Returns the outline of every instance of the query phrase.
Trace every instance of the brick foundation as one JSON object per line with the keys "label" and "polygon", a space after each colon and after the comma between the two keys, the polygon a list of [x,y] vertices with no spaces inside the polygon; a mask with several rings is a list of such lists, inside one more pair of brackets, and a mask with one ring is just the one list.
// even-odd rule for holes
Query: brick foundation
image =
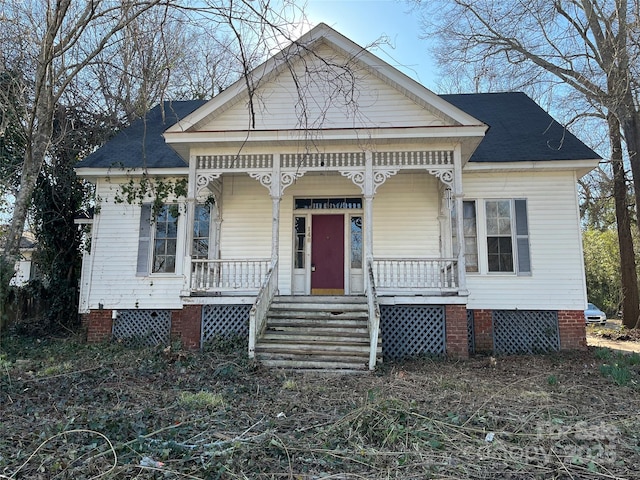
{"label": "brick foundation", "polygon": [[83,315],[83,325],[86,324],[87,332],[87,343],[99,343],[111,339],[113,322],[112,317],[112,310],[93,310],[89,313]]}
{"label": "brick foundation", "polygon": [[182,310],[173,310],[171,316],[171,338],[181,341],[183,347],[189,349],[200,349],[202,313],[202,305],[185,305]]}
{"label": "brick foundation", "polygon": [[586,328],[584,314],[583,310],[560,310],[558,313],[558,319],[560,339],[560,350],[583,350],[587,348],[586,339]]}
{"label": "brick foundation", "polygon": [[445,309],[446,333],[446,352],[449,357],[465,359],[469,357],[468,347],[467,324],[467,313],[466,306],[462,305],[446,305]]}
{"label": "brick foundation", "polygon": [[474,326],[474,330],[475,352],[480,353],[488,353],[493,351],[493,335],[492,312],[491,310],[483,309],[473,310]]}

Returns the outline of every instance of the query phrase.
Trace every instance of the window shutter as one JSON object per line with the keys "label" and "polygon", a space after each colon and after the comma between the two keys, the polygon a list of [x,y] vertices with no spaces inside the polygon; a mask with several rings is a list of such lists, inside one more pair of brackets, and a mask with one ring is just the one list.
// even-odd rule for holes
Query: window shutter
{"label": "window shutter", "polygon": [[151,235],[151,215],[152,205],[146,203],[141,205],[141,209],[139,233],[139,238],[137,262],[137,271],[136,276],[145,276],[149,275],[149,260],[150,254],[149,254]]}
{"label": "window shutter", "polygon": [[531,264],[528,229],[527,210],[527,205],[526,200],[515,200],[516,228],[517,256],[518,254],[518,274],[531,274]]}

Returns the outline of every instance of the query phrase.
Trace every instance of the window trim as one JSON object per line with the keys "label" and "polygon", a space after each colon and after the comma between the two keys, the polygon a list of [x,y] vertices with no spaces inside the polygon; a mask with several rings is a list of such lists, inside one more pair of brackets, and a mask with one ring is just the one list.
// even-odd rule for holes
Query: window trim
{"label": "window trim", "polygon": [[[482,235],[484,244],[483,247],[483,260],[486,274],[494,276],[507,276],[511,275],[520,276],[532,276],[532,271],[531,252],[529,222],[529,214],[528,199],[521,197],[489,198],[483,199],[484,208],[482,210],[483,219],[482,220],[483,230]],[[488,238],[495,235],[489,235],[487,225],[487,206],[488,202],[498,202],[501,201],[509,201],[510,215],[511,243],[513,270],[509,271],[489,271],[489,265]],[[517,234],[518,224],[518,219],[516,209],[516,202],[524,202],[524,210],[525,218],[526,234]],[[518,240],[526,240],[527,253],[529,260],[529,270],[523,270],[521,266],[521,252],[518,244]]]}
{"label": "window trim", "polygon": [[[181,237],[180,232],[180,204],[176,202],[164,203],[161,208],[176,206],[178,213],[175,217],[175,222],[176,226],[174,271],[169,272],[165,271],[159,272],[154,271],[156,248],[156,240],[158,221],[158,216],[160,209],[156,212],[151,224],[149,251],[149,261],[148,276],[168,276],[172,277],[179,274],[179,268],[178,264],[179,254],[179,241]],[[151,213],[153,214],[153,209]]]}

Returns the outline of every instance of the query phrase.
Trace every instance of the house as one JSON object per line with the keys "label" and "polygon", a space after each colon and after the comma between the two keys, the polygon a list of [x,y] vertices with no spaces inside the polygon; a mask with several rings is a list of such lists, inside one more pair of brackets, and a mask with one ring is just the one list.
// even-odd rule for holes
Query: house
{"label": "house", "polygon": [[[34,234],[28,231],[23,233],[21,238],[19,247],[20,257],[15,263],[15,274],[11,279],[9,285],[16,287],[22,287],[34,278],[36,269],[32,258],[37,246],[36,240]],[[0,248],[4,248],[4,240],[0,235]],[[0,234],[9,226],[0,226]]]}
{"label": "house", "polygon": [[514,353],[584,348],[586,295],[576,181],[596,166],[600,158],[523,93],[436,95],[323,23],[210,101],[164,102],[77,165],[77,174],[96,184],[96,211],[93,219],[91,249],[84,258],[80,308],[92,342],[115,336],[160,343],[175,337],[194,349],[213,337],[237,333],[248,337],[248,354],[268,365],[340,368],[374,368],[379,359],[434,354],[464,357],[475,351]]}

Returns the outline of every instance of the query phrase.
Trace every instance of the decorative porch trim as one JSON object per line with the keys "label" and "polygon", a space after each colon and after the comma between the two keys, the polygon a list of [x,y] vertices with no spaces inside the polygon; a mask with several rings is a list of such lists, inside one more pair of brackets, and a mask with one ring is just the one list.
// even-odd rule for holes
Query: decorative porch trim
{"label": "decorative porch trim", "polygon": [[211,172],[209,173],[198,173],[196,177],[197,192],[195,193],[199,194],[206,188],[210,189],[210,185],[221,177],[222,172]]}
{"label": "decorative porch trim", "polygon": [[402,167],[418,167],[439,166],[448,165],[452,166],[454,162],[454,153],[450,150],[439,150],[435,151],[412,151],[400,152],[396,151],[386,152],[373,152],[373,163],[374,167],[383,166],[389,167],[393,166]]}
{"label": "decorative porch trim", "polygon": [[449,168],[445,169],[441,168],[439,169],[427,169],[428,173],[434,176],[450,189],[454,188],[453,187],[454,181],[454,172],[453,168]]}
{"label": "decorative porch trim", "polygon": [[335,169],[349,167],[364,167],[365,163],[365,154],[362,152],[352,152],[348,153],[317,153],[295,154],[281,154],[281,164],[282,168],[293,168],[302,170],[319,169],[325,170],[328,169]]}
{"label": "decorative porch trim", "polygon": [[[372,194],[375,195],[378,187],[384,183],[390,177],[398,173],[399,169],[374,169],[372,175]],[[365,171],[355,170],[344,170],[339,172],[343,176],[349,178],[355,185],[361,189],[363,196],[367,194],[366,190],[367,176]]]}
{"label": "decorative porch trim", "polygon": [[231,171],[235,170],[262,169],[271,169],[273,166],[273,154],[248,154],[246,155],[206,155],[196,156],[196,165],[198,170],[224,170]]}

